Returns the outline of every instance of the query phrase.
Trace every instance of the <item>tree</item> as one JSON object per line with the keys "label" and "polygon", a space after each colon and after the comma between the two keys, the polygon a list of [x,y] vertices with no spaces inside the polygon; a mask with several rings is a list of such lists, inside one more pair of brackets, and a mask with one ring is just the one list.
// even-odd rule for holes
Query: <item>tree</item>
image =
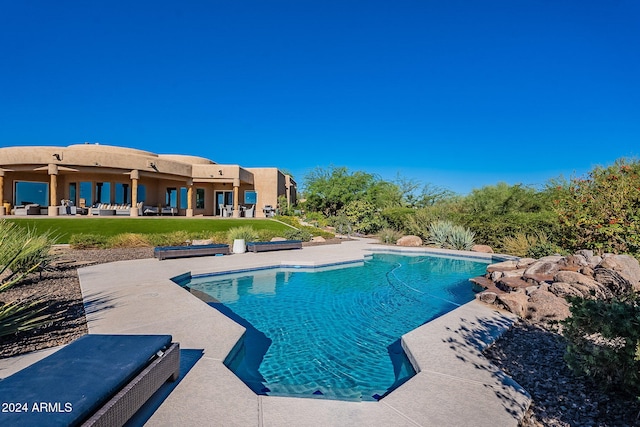
{"label": "tree", "polygon": [[372,186],[376,183],[376,178],[371,174],[360,171],[350,173],[346,167],[332,167],[327,169],[317,168],[310,172],[305,178],[304,192],[306,200],[305,204],[307,211],[323,212],[325,216],[333,216],[351,201],[363,199]]}

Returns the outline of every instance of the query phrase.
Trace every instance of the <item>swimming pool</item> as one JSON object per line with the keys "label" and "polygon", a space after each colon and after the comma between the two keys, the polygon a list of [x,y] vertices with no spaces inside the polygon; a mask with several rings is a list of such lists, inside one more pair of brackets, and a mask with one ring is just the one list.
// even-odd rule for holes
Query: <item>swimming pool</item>
{"label": "swimming pool", "polygon": [[419,255],[376,254],[362,262],[320,269],[278,268],[194,278],[184,286],[223,313],[247,328],[247,332],[226,359],[225,364],[256,393],[271,395],[327,398],[345,400],[377,400],[415,374],[400,345],[400,336],[474,298],[468,278],[485,273],[487,261]]}

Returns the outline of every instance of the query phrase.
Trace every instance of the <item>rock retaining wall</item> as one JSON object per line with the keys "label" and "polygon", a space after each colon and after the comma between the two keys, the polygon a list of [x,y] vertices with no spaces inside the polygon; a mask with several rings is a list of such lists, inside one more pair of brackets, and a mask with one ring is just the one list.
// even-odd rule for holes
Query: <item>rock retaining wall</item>
{"label": "rock retaining wall", "polygon": [[480,292],[476,296],[480,301],[502,307],[521,317],[536,321],[562,320],[570,315],[569,304],[565,298],[574,296],[586,298],[609,299],[629,293],[631,290],[640,291],[640,265],[636,259],[628,255],[605,254],[601,257],[595,256],[591,250],[582,250],[572,255],[566,256],[554,255],[538,259],[526,258],[505,261],[489,265],[484,276],[476,277],[470,280]]}

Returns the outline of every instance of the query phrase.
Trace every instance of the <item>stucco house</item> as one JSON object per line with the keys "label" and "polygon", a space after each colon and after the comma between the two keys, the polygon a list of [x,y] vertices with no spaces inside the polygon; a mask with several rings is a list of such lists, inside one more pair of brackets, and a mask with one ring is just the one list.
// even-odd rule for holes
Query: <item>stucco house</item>
{"label": "stucco house", "polygon": [[85,143],[65,147],[43,146],[32,146],[0,148],[0,185],[2,204],[6,213],[21,207],[40,205],[38,213],[54,216],[65,212],[59,206],[66,204],[81,207],[97,206],[115,208],[131,216],[152,213],[168,213],[185,216],[246,216],[264,217],[269,214],[269,207],[276,208],[279,196],[284,196],[290,205],[296,202],[296,181],[276,168],[245,168],[238,165],[223,165],[202,157],[158,154],[129,148]]}

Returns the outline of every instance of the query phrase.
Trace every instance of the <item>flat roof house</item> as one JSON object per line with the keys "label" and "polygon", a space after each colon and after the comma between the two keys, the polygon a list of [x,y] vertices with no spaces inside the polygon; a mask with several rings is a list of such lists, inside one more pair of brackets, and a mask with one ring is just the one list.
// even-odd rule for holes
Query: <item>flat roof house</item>
{"label": "flat roof house", "polygon": [[5,208],[30,205],[41,205],[38,213],[56,217],[62,211],[59,207],[69,201],[76,207],[105,206],[123,208],[133,217],[145,212],[168,212],[189,217],[195,215],[240,217],[247,211],[247,216],[264,217],[269,214],[269,207],[276,208],[279,196],[285,196],[289,205],[296,202],[296,181],[276,168],[244,168],[238,165],[223,165],[202,157],[182,155],[162,155],[130,148],[84,143],[65,147],[39,146],[0,148],[0,186],[2,202]]}

